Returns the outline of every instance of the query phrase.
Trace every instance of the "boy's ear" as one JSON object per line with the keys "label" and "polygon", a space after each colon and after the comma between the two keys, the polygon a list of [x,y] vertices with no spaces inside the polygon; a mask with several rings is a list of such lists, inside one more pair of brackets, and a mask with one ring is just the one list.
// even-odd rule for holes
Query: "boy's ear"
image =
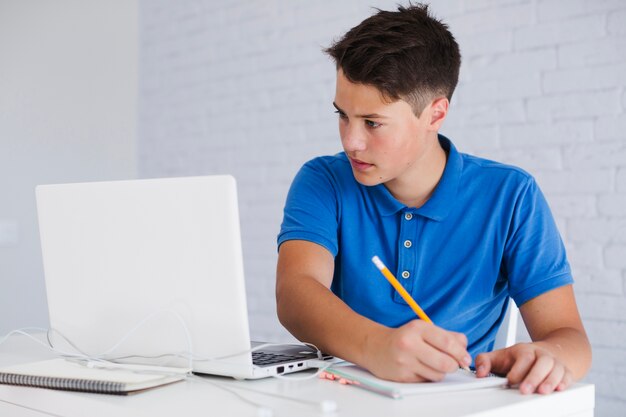
{"label": "boy's ear", "polygon": [[445,97],[441,97],[436,99],[431,103],[430,110],[430,120],[429,127],[433,130],[439,130],[441,126],[447,115],[449,104],[449,100]]}

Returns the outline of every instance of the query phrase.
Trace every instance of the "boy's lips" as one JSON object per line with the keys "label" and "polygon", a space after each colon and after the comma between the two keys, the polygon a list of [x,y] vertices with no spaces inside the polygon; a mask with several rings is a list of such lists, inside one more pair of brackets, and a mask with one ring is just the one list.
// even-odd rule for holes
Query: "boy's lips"
{"label": "boy's lips", "polygon": [[366,170],[375,165],[359,160],[354,158],[350,158],[351,163],[354,168],[361,171]]}

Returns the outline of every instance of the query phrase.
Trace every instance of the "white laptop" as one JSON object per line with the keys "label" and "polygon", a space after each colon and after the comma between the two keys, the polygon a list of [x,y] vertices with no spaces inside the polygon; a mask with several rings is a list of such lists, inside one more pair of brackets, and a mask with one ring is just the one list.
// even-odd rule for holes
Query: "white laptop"
{"label": "white laptop", "polygon": [[234,177],[210,176],[49,185],[39,185],[36,190],[39,225],[51,328],[60,331],[51,333],[51,344],[60,349],[73,350],[59,334],[63,335],[80,350],[91,356],[106,353],[106,357],[126,362],[178,366],[186,366],[193,354],[193,372],[254,379],[306,369],[317,355],[304,345],[283,345],[252,353],[248,322],[236,186]]}

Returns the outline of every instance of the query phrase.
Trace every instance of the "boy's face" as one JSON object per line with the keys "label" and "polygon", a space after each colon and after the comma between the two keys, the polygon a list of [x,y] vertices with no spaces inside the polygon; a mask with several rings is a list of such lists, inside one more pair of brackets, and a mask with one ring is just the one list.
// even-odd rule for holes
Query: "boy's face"
{"label": "boy's face", "polygon": [[336,94],[334,104],[339,115],[339,129],[343,147],[350,161],[355,178],[361,184],[370,186],[385,183],[388,187],[409,182],[420,175],[420,166],[429,165],[421,163],[432,149],[433,143],[437,136],[431,122],[432,114],[428,106],[418,118],[409,104],[401,99],[391,103],[385,101],[377,88],[369,85],[352,83],[344,75],[341,68],[337,74]]}

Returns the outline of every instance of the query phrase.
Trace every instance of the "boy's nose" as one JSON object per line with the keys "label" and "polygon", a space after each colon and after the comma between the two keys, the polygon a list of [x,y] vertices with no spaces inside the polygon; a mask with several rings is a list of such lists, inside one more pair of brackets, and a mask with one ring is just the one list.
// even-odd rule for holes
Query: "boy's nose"
{"label": "boy's nose", "polygon": [[342,140],[344,149],[349,152],[362,151],[366,149],[366,141],[364,138],[363,134],[356,129],[348,126],[343,130]]}

